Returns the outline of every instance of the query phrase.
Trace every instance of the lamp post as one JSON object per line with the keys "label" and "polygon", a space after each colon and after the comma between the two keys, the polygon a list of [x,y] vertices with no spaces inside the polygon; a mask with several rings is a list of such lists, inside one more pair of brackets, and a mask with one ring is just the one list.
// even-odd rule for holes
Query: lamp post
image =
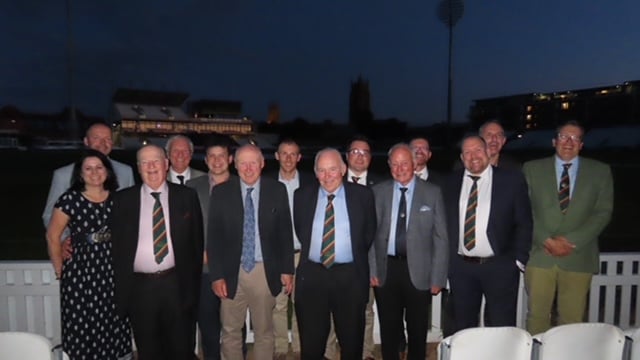
{"label": "lamp post", "polygon": [[437,16],[448,28],[449,32],[448,53],[448,78],[447,101],[447,112],[446,141],[445,148],[449,149],[451,138],[452,106],[452,55],[453,33],[453,28],[463,15],[464,9],[464,5],[463,0],[443,0],[438,4],[437,11]]}

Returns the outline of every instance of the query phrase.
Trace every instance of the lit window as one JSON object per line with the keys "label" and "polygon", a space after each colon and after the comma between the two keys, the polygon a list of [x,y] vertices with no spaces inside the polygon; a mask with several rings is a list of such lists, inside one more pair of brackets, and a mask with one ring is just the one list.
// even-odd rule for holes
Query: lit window
{"label": "lit window", "polygon": [[562,105],[561,106],[563,110],[567,110],[571,107],[570,106],[569,102],[562,102]]}

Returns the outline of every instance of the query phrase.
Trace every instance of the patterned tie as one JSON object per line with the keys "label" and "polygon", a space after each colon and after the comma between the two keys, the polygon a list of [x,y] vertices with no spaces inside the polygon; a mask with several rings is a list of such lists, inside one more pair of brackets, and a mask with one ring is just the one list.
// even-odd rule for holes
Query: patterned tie
{"label": "patterned tie", "polygon": [[241,260],[242,268],[247,272],[252,271],[255,266],[255,209],[251,194],[254,188],[247,188],[247,192],[245,198],[244,220],[243,225],[243,242]]}
{"label": "patterned tie", "polygon": [[475,245],[476,235],[475,230],[476,212],[478,197],[477,181],[481,178],[478,176],[468,175],[473,181],[472,187],[471,187],[468,199],[464,227],[464,239],[463,243],[465,248],[468,250],[474,249]]}
{"label": "patterned tie", "polygon": [[321,253],[321,259],[322,263],[326,268],[330,268],[333,264],[335,260],[335,225],[334,220],[335,216],[332,201],[336,196],[331,193],[328,197],[328,202],[325,209],[325,212]]}
{"label": "patterned tie", "polygon": [[561,211],[564,215],[566,213],[569,206],[570,200],[570,180],[568,171],[572,164],[570,163],[564,163],[563,166],[563,170],[561,176],[558,192],[558,198],[560,206]]}
{"label": "patterned tie", "polygon": [[406,248],[406,228],[407,222],[406,209],[407,207],[405,194],[408,188],[404,187],[400,187],[401,195],[398,210],[396,227],[395,238],[396,249],[395,250],[396,255],[402,256],[406,256],[407,253]]}
{"label": "patterned tie", "polygon": [[354,183],[358,184],[361,177],[353,176],[351,178],[353,183]]}
{"label": "patterned tie", "polygon": [[177,177],[180,183],[180,185],[184,185],[184,179],[185,179],[184,175],[179,175],[175,176]]}
{"label": "patterned tie", "polygon": [[151,194],[155,200],[153,208],[152,222],[153,226],[153,241],[154,255],[156,263],[160,264],[164,258],[168,253],[168,247],[165,222],[163,211],[160,199],[160,192],[152,192]]}

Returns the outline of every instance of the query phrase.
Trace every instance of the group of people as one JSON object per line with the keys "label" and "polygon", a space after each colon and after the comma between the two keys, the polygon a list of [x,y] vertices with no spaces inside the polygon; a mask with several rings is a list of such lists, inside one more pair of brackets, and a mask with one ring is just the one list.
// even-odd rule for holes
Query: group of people
{"label": "group of people", "polygon": [[419,137],[390,147],[387,158],[390,177],[370,171],[372,144],[365,137],[355,137],[342,152],[333,148],[322,149],[314,156],[314,176],[297,169],[302,154],[295,140],[282,140],[274,154],[280,169],[262,173],[266,163],[261,149],[249,143],[234,150],[223,141],[205,145],[206,174],[190,167],[194,144],[182,134],[169,139],[165,149],[147,144],[137,151],[137,167],[143,184],[135,185],[131,168],[108,157],[112,146],[111,129],[102,123],[90,126],[84,139],[87,150],[76,163],[56,170],[44,214],[49,252],[56,274],[61,280],[63,348],[72,358],[131,359],[131,329],[139,359],[193,359],[197,326],[204,359],[242,360],[246,355],[245,320],[249,310],[254,337],[254,359],[286,359],[289,350],[288,311],[293,304],[291,347],[296,358],[311,359],[373,359],[373,302],[377,305],[383,359],[425,359],[431,297],[450,285],[455,331],[479,325],[481,298],[486,298],[486,325],[515,326],[519,275],[523,271],[529,296],[527,329],[537,334],[551,327],[552,306],[557,302],[557,324],[580,322],[583,318],[592,274],[598,270],[598,236],[609,221],[613,206],[613,181],[608,165],[580,156],[585,131],[576,121],[561,125],[552,141],[554,156],[521,164],[500,152],[507,139],[500,123],[492,120],[461,141],[460,164],[448,175],[427,168],[432,154],[427,138]]}

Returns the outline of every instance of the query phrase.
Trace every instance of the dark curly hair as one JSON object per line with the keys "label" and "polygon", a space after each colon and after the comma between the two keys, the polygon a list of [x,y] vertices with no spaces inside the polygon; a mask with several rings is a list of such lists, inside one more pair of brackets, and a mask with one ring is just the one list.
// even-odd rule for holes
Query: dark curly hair
{"label": "dark curly hair", "polygon": [[110,160],[102,153],[96,150],[90,149],[85,149],[80,158],[75,162],[72,174],[70,190],[85,191],[85,183],[82,177],[82,166],[85,160],[90,157],[97,157],[101,161],[107,172],[107,176],[103,185],[104,190],[115,191],[119,187],[118,182]]}

